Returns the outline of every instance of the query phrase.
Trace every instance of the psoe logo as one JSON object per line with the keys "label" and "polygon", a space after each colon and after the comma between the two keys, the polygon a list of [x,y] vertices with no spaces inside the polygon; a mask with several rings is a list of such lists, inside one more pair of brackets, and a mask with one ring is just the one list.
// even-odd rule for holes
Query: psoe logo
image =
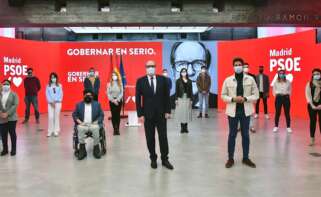
{"label": "psoe logo", "polygon": [[18,87],[22,84],[23,80],[23,78],[22,77],[27,75],[27,70],[28,66],[22,64],[22,60],[21,58],[13,57],[3,57],[3,70],[4,76],[8,78],[8,80],[12,81],[13,84],[17,87]]}

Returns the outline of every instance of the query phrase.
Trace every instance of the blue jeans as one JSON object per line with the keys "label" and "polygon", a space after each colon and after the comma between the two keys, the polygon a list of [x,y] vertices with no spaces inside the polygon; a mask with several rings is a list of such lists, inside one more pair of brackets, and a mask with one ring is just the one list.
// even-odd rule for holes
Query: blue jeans
{"label": "blue jeans", "polygon": [[29,120],[30,114],[30,105],[32,104],[34,108],[34,111],[36,119],[38,120],[40,115],[39,113],[38,104],[38,100],[37,96],[25,96],[25,99],[24,99],[26,107],[25,112],[25,120]]}
{"label": "blue jeans", "polygon": [[240,115],[235,116],[237,117],[232,117],[228,116],[229,129],[228,144],[228,155],[229,159],[233,159],[234,157],[235,147],[235,143],[238,131],[238,124],[240,121],[241,129],[242,140],[243,154],[243,159],[248,159],[249,157],[249,147],[250,141],[249,132],[250,116]]}
{"label": "blue jeans", "polygon": [[198,93],[199,101],[199,110],[201,114],[203,111],[203,101],[205,105],[205,109],[204,110],[206,115],[208,112],[208,105],[209,93],[205,93],[205,94],[201,92]]}

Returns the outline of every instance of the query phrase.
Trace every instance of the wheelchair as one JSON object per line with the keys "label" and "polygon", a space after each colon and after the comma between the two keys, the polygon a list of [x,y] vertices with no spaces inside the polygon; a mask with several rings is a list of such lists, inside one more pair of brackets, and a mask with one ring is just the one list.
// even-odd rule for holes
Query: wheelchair
{"label": "wheelchair", "polygon": [[[99,142],[100,148],[101,156],[103,156],[107,153],[106,146],[107,146],[106,139],[106,133],[104,125],[103,127],[101,127],[99,131],[100,137],[100,144]],[[79,150],[79,145],[78,132],[76,124],[74,127],[73,140],[73,142],[74,156],[78,158]],[[87,132],[86,135],[87,138],[92,137],[92,133],[91,132]]]}

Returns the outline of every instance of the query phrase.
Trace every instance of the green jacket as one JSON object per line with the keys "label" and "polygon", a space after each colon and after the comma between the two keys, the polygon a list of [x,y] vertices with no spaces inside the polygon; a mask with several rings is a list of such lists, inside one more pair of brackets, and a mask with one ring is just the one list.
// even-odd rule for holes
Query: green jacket
{"label": "green jacket", "polygon": [[3,106],[1,100],[2,100],[2,96],[0,93],[0,111],[3,112],[8,113],[8,117],[5,119],[4,119],[0,117],[0,124],[5,123],[9,121],[16,121],[18,117],[17,116],[17,108],[19,101],[17,94],[13,92],[10,92],[6,103],[5,108]]}

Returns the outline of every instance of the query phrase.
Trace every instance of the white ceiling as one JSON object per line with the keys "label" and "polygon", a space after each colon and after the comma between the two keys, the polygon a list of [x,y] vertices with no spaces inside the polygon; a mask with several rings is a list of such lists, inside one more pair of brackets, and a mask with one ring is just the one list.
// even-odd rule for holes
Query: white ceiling
{"label": "white ceiling", "polygon": [[173,26],[169,27],[163,26],[146,26],[138,27],[140,26],[135,27],[129,26],[127,27],[65,27],[66,30],[71,31],[78,34],[97,33],[201,33],[209,30],[213,27],[201,26],[193,26],[187,27]]}

